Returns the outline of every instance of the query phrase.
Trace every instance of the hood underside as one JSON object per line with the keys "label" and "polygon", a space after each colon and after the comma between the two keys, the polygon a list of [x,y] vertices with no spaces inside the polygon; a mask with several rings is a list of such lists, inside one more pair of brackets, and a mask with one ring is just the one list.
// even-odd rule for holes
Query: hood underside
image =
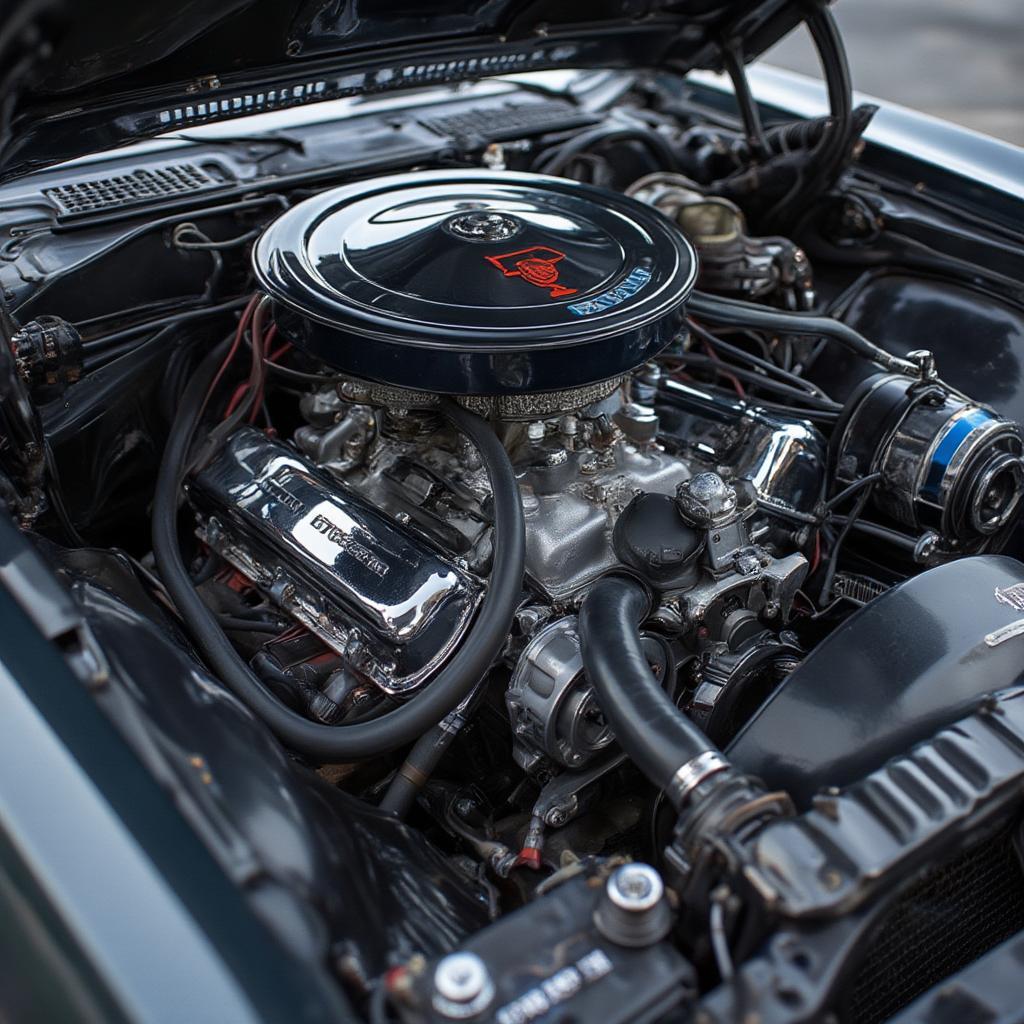
{"label": "hood underside", "polygon": [[557,67],[621,67],[719,68],[722,42],[740,46],[743,60],[752,59],[803,20],[799,4],[789,0],[417,0],[183,0],[173,8],[127,0],[15,0],[10,9],[0,2],[0,181],[60,161],[175,129],[327,99]]}

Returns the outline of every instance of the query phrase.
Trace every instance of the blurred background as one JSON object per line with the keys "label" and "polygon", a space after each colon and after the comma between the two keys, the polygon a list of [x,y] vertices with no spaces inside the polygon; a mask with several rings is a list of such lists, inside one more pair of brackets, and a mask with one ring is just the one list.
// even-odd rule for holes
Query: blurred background
{"label": "blurred background", "polygon": [[[839,0],[832,8],[845,40],[855,89],[911,107],[1020,145],[1024,145],[1024,2],[1020,0]],[[799,30],[763,56],[765,62],[820,77],[818,65],[805,30]]]}

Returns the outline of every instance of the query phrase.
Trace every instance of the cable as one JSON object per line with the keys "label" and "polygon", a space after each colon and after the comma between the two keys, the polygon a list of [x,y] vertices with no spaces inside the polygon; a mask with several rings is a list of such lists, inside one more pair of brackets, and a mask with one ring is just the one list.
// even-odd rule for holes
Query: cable
{"label": "cable", "polygon": [[853,140],[856,129],[853,117],[852,88],[849,67],[841,36],[831,11],[824,2],[815,2],[807,16],[806,22],[821,65],[828,93],[831,122],[818,141],[807,162],[812,170],[808,179],[801,169],[793,184],[765,215],[765,222],[785,222],[791,214],[793,204],[798,201],[805,204],[820,193],[840,170]]}
{"label": "cable", "polygon": [[279,375],[287,380],[292,380],[298,383],[329,383],[337,381],[341,374],[320,374],[301,371],[267,360],[265,364],[268,371],[272,374]]}
{"label": "cable", "polygon": [[385,977],[381,977],[377,982],[371,993],[367,1008],[370,1024],[391,1024],[391,1018],[388,1011],[389,995]]}
{"label": "cable", "polygon": [[826,337],[845,347],[857,355],[876,363],[887,370],[917,376],[917,367],[913,363],[893,355],[871,342],[845,323],[812,313],[786,312],[755,304],[694,291],[691,295],[688,308],[692,313],[714,322],[775,332]]}
{"label": "cable", "polygon": [[849,497],[861,490],[864,486],[869,486],[882,479],[883,474],[880,472],[876,472],[854,481],[841,491],[830,499],[825,504],[825,509],[830,511],[836,507]]}
{"label": "cable", "polygon": [[[181,213],[151,219],[143,224],[133,228],[111,241],[109,245],[95,251],[79,262],[65,267],[53,273],[12,312],[24,319],[23,309],[31,304],[37,303],[38,299],[56,283],[71,274],[77,274],[86,268],[98,262],[113,252],[149,232],[180,222]],[[188,215],[194,219],[205,218],[221,214],[262,207],[271,204],[276,204],[287,210],[288,204],[284,197],[275,193],[268,193],[261,196],[251,197],[192,211]]]}
{"label": "cable", "polygon": [[814,5],[806,20],[809,32],[819,55],[827,86],[832,123],[829,131],[824,134],[814,158],[818,168],[815,178],[828,180],[840,167],[851,139],[853,109],[851,76],[843,42],[833,14],[825,2],[819,2]]}
{"label": "cable", "polygon": [[827,402],[832,402],[829,396],[818,386],[768,360],[749,353],[707,330],[691,318],[688,322],[688,326],[701,340],[714,347],[754,366],[759,367],[787,382],[823,399]]}
{"label": "cable", "polygon": [[723,899],[713,898],[710,907],[709,930],[713,952],[720,977],[723,982],[729,982],[733,978],[734,968],[725,930],[725,911]]}
{"label": "cable", "polygon": [[674,171],[678,169],[678,160],[669,142],[655,130],[644,124],[626,124],[611,126],[607,123],[597,127],[572,136],[569,140],[551,150],[547,150],[538,155],[531,168],[541,173],[555,175],[562,174],[572,161],[591,146],[621,141],[639,141],[648,146],[662,168]]}
{"label": "cable", "polygon": [[279,634],[289,627],[276,623],[231,616],[217,616],[217,620],[223,629],[233,631]]}
{"label": "cable", "polygon": [[508,455],[493,430],[483,420],[451,402],[444,402],[440,411],[476,446],[488,475],[493,501],[493,558],[489,584],[474,623],[449,661],[429,686],[399,708],[373,720],[337,727],[322,725],[293,712],[273,696],[237,652],[194,587],[181,556],[177,531],[177,512],[186,462],[205,399],[232,342],[228,340],[212,350],[190,381],[181,400],[160,467],[153,506],[153,549],[160,575],[203,658],[225,685],[276,733],[287,746],[318,762],[345,762],[373,757],[416,741],[458,705],[484,675],[504,647],[521,596],[525,559],[525,523],[517,480]]}
{"label": "cable", "polygon": [[[741,413],[747,408],[763,410],[831,426],[837,422],[841,413],[834,411],[795,406],[758,398],[749,399],[743,402],[737,402],[735,395],[706,382],[695,382],[693,390],[700,392],[718,401],[725,400],[734,403],[737,413]],[[667,380],[660,383],[658,395],[659,399],[671,405],[687,409],[691,408],[687,386],[673,380]]]}
{"label": "cable", "polygon": [[826,565],[821,589],[819,595],[819,603],[823,606],[827,604],[838,562],[838,557],[842,546],[854,524],[861,515],[869,500],[876,481],[872,480],[869,484],[861,489],[856,503],[836,539]]}
{"label": "cable", "polygon": [[201,303],[197,296],[182,296],[150,302],[77,321],[74,325],[81,335],[85,335],[90,328],[102,325],[110,321],[124,320],[138,314],[157,314],[172,310],[180,312],[197,306]]}
{"label": "cable", "polygon": [[142,334],[168,326],[185,323],[237,309],[249,302],[250,296],[246,295],[213,305],[194,310],[181,312],[154,320],[139,323],[107,335],[83,342],[83,347],[86,352],[96,352],[110,348],[138,334]]}
{"label": "cable", "polygon": [[849,517],[837,516],[832,517],[833,522],[840,525],[849,524],[855,532],[863,533],[871,537],[885,541],[913,555],[916,551],[921,538],[908,536],[895,530],[873,522],[857,519],[850,523]]}
{"label": "cable", "polygon": [[724,45],[721,52],[724,67],[732,82],[735,96],[747,138],[747,144],[755,160],[762,158],[768,154],[768,145],[757,104],[751,92],[742,56],[742,44],[738,41],[731,45]]}
{"label": "cable", "polygon": [[[211,239],[192,222],[184,222],[177,225],[172,232],[172,244],[177,248],[182,250],[209,251],[221,251],[241,246],[255,239],[262,233],[262,229],[253,229],[233,238],[222,240]],[[187,240],[189,236],[197,240],[191,241]]]}
{"label": "cable", "polygon": [[238,324],[231,344],[217,372],[214,376],[210,384],[198,417],[200,418],[220,382],[241,345],[250,320],[259,301],[259,295],[255,294],[249,298]]}
{"label": "cable", "polygon": [[724,364],[714,358],[690,352],[679,355],[665,357],[696,368],[717,370],[727,375],[734,375],[741,380],[764,388],[782,396],[798,401],[802,401],[819,410],[838,413],[842,408],[840,404],[827,399],[822,399],[804,390],[755,372],[730,365]]}

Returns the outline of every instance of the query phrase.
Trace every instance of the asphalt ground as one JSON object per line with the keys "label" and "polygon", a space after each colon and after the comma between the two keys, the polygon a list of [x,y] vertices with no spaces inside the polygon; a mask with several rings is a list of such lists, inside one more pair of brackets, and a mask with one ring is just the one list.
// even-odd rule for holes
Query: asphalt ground
{"label": "asphalt ground", "polygon": [[[855,88],[872,96],[890,100],[1019,145],[1024,145],[1024,2],[1020,0],[839,0],[832,8],[845,40]],[[803,28],[766,53],[762,60],[788,69],[818,75],[817,59]]]}

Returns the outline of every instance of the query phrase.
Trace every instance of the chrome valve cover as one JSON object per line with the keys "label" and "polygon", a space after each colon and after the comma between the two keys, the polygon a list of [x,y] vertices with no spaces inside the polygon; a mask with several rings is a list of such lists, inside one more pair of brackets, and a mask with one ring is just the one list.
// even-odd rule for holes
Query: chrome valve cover
{"label": "chrome valve cover", "polygon": [[221,448],[214,460],[189,483],[188,492],[199,517],[199,536],[288,613],[348,660],[352,668],[390,694],[408,693],[429,677],[454,649],[468,625],[483,592],[480,581],[338,483],[328,479],[292,449],[252,428],[242,428]]}

